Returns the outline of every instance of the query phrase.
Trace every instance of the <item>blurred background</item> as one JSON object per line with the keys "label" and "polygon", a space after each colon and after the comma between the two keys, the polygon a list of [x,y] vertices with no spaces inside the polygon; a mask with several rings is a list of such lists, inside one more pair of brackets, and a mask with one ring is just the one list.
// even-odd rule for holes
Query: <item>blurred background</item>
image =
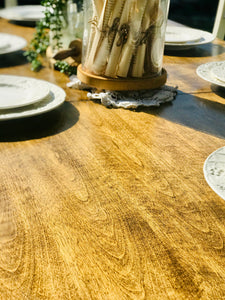
{"label": "blurred background", "polygon": [[[25,5],[36,4],[34,5],[40,4],[41,0],[17,0],[18,5]],[[4,7],[5,1],[7,0],[0,0],[0,7]]]}
{"label": "blurred background", "polygon": [[207,31],[212,32],[215,18],[218,4],[219,0],[171,0],[170,2],[169,19],[173,20],[178,22],[189,26]]}
{"label": "blurred background", "polygon": [[[186,25],[196,28],[212,32],[215,17],[218,3],[218,0],[170,0],[169,20],[170,19]],[[17,0],[18,4],[19,5],[41,4],[41,0]],[[0,0],[0,7],[4,8],[4,0]]]}

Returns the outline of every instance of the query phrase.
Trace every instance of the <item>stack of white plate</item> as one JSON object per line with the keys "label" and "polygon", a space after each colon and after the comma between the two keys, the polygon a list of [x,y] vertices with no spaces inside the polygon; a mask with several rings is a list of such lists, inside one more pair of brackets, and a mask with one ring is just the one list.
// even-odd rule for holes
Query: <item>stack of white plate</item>
{"label": "stack of white plate", "polygon": [[19,36],[5,33],[0,33],[0,55],[4,54],[8,54],[22,49],[27,46],[27,41],[23,38]]}
{"label": "stack of white plate", "polygon": [[6,8],[0,10],[0,17],[14,21],[27,22],[34,22],[38,21],[44,17],[44,7],[40,5],[20,5],[22,6],[17,6]]}
{"label": "stack of white plate", "polygon": [[32,116],[44,113],[54,109],[60,105],[65,101],[65,93],[63,89],[49,82],[28,77],[8,75],[0,75],[0,120],[5,120],[14,119]]}
{"label": "stack of white plate", "polygon": [[188,27],[171,25],[167,25],[165,37],[165,48],[168,50],[184,50],[188,49],[204,44],[212,42],[215,38],[211,33],[205,31],[192,28]]}
{"label": "stack of white plate", "polygon": [[225,61],[219,61],[215,62],[211,62],[203,64],[198,67],[196,71],[198,76],[207,81],[213,84],[217,85],[221,87],[225,87]]}

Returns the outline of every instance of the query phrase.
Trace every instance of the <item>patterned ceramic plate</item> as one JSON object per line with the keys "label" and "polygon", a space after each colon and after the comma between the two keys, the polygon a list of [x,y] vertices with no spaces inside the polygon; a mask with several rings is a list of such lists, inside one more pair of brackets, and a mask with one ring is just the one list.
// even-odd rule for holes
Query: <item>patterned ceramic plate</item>
{"label": "patterned ceramic plate", "polygon": [[213,74],[212,71],[212,69],[216,68],[221,65],[221,62],[208,62],[210,63],[203,64],[198,67],[196,71],[197,75],[203,79],[213,84],[223,87],[225,87],[225,82],[222,81],[217,79]]}
{"label": "patterned ceramic plate", "polygon": [[217,150],[210,155],[205,162],[204,167],[203,169],[206,180],[210,187],[221,197],[225,200],[225,147],[222,147]]}
{"label": "patterned ceramic plate", "polygon": [[0,121],[15,119],[33,116],[41,114],[52,110],[56,108],[62,104],[65,100],[66,95],[63,89],[49,82],[40,80],[40,83],[45,84],[47,83],[49,87],[50,92],[49,93],[45,98],[40,101],[33,104],[18,108],[10,109],[4,109],[0,110]]}
{"label": "patterned ceramic plate", "polygon": [[218,63],[214,65],[211,70],[212,74],[219,80],[225,83],[225,61],[220,61],[222,62],[216,62]]}
{"label": "patterned ceramic plate", "polygon": [[0,75],[0,109],[11,109],[28,105],[35,103],[40,101],[48,95],[50,91],[48,83],[35,79],[27,77],[7,75]]}

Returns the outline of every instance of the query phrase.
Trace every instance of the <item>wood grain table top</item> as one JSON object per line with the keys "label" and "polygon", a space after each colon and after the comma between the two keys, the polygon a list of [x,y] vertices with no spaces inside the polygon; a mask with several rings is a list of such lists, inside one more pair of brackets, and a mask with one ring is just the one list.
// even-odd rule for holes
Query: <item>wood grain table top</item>
{"label": "wood grain table top", "polygon": [[[21,51],[0,58],[0,74],[22,75],[47,80],[64,88],[67,95],[65,103],[51,112],[30,118],[0,122],[0,299],[116,299],[148,299],[152,300],[181,299],[225,299],[225,202],[206,183],[203,173],[203,164],[210,153],[225,144],[225,92],[198,77],[195,69],[201,64],[212,61],[225,60],[225,41],[216,40],[211,44],[203,45],[187,51],[165,53],[164,66],[168,73],[167,85],[178,86],[178,95],[174,101],[158,108],[131,110],[109,109],[98,103],[85,100],[85,94],[65,87],[69,77],[46,67],[37,73],[32,72]],[[35,29],[11,23],[1,18],[0,31],[19,35],[30,40]]]}

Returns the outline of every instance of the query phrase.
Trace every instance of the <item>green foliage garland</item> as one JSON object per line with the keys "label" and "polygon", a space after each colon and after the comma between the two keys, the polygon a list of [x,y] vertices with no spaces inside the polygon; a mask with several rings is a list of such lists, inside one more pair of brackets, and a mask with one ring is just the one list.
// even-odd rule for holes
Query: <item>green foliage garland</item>
{"label": "green foliage garland", "polygon": [[[56,43],[54,47],[58,49],[62,46],[61,43],[61,36],[62,38],[61,30],[66,24],[66,7],[68,0],[42,0],[41,4],[45,9],[44,14],[44,18],[37,23],[36,27],[36,31],[32,40],[31,41],[27,51],[26,50],[25,55],[31,64],[31,69],[34,71],[38,71],[42,66],[43,56],[45,56],[46,50],[49,45],[49,30],[51,30],[53,34],[53,39]],[[83,0],[78,0],[74,2],[76,2],[78,6],[78,9],[81,9]],[[65,70],[65,64],[63,64],[64,68]]]}

